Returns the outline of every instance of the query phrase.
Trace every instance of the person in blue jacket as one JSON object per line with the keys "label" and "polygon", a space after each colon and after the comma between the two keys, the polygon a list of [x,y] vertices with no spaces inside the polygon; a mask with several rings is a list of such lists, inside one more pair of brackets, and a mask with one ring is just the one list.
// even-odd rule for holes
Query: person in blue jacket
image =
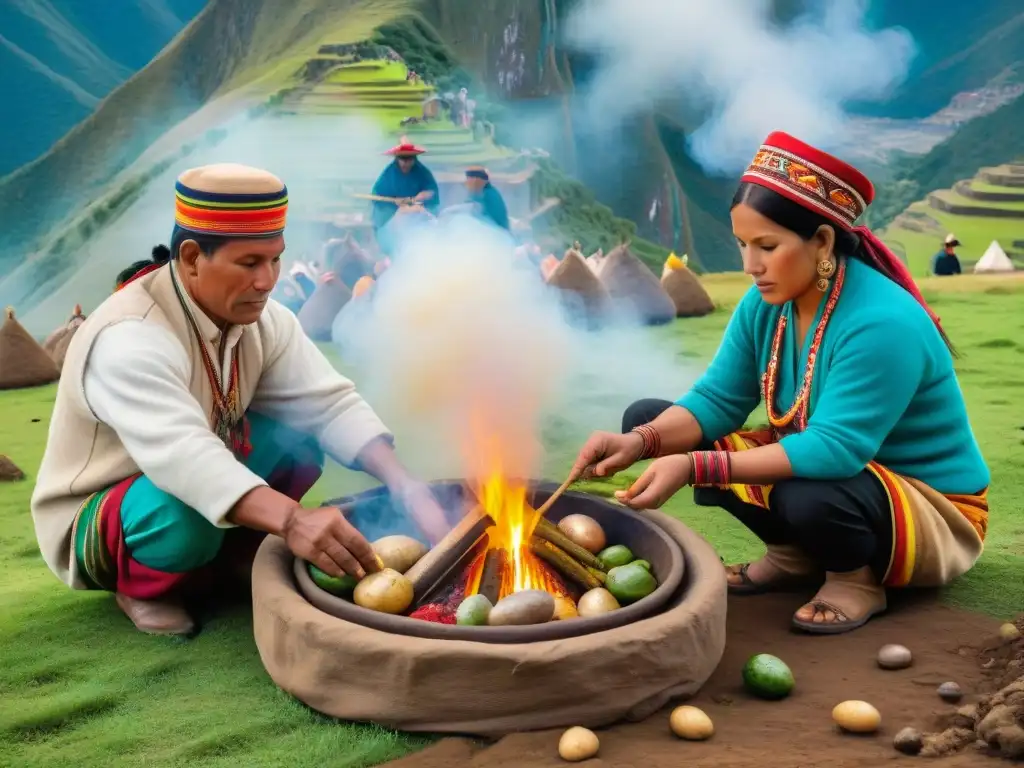
{"label": "person in blue jacket", "polygon": [[468,202],[478,217],[489,222],[506,231],[510,231],[510,222],[507,206],[499,190],[492,185],[488,172],[483,167],[475,166],[466,169],[466,185],[468,192]]}
{"label": "person in blue jacket", "polygon": [[399,144],[386,152],[395,159],[380,174],[372,189],[372,194],[376,197],[392,198],[399,202],[376,200],[372,203],[372,222],[375,236],[382,251],[391,254],[396,246],[395,216],[400,206],[407,201],[435,216],[440,208],[439,188],[433,173],[418,159],[426,150],[410,142],[404,136]]}
{"label": "person in blue jacket", "polygon": [[[628,407],[623,418],[623,434],[594,433],[581,450],[573,471],[606,476],[644,459],[657,458],[618,499],[630,508],[657,508],[687,484],[693,486],[696,504],[724,508],[760,538],[768,550],[760,560],[725,567],[730,592],[748,594],[810,584],[821,589],[792,616],[795,630],[831,635],[856,629],[887,608],[886,588],[945,585],[971,568],[982,552],[988,521],[989,470],[973,433],[954,367],[951,343],[905,267],[869,229],[854,225],[875,196],[872,183],[852,166],[779,131],[770,135],[743,176],[730,213],[745,271],[755,282],[734,311],[720,346],[704,375],[677,401],[642,400]],[[768,424],[762,428],[744,429],[744,424],[763,400]]]}

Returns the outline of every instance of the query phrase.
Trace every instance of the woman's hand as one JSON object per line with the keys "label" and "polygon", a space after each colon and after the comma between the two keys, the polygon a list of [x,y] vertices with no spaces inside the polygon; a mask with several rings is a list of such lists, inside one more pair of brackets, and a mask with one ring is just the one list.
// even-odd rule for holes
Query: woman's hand
{"label": "woman's hand", "polygon": [[690,457],[684,454],[663,457],[653,462],[645,471],[626,491],[615,491],[615,498],[625,506],[635,509],[658,509],[679,490],[690,482],[692,467]]}
{"label": "woman's hand", "polygon": [[632,432],[624,434],[604,432],[594,432],[580,450],[572,471],[573,475],[581,478],[589,470],[592,475],[602,477],[613,475],[620,470],[628,468],[638,461],[644,446],[643,438],[638,434]]}

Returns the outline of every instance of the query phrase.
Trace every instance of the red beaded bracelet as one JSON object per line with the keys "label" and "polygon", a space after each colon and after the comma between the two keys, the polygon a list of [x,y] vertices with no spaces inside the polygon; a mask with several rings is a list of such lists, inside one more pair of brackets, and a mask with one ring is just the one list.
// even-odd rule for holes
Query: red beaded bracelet
{"label": "red beaded bracelet", "polygon": [[634,433],[640,435],[643,441],[643,448],[638,460],[644,460],[657,457],[661,452],[661,440],[660,435],[656,429],[649,424],[645,424],[636,427],[631,430]]}
{"label": "red beaded bracelet", "polygon": [[694,451],[689,454],[691,462],[691,485],[696,486],[721,485],[731,485],[731,454],[726,451]]}

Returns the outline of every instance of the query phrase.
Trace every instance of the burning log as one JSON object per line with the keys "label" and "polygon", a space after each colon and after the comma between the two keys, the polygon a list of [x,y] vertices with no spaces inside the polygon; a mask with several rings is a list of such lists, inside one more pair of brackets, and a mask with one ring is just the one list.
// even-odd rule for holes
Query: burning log
{"label": "burning log", "polygon": [[571,540],[553,523],[542,516],[538,520],[534,531],[534,535],[556,546],[584,565],[603,573],[605,569],[596,556]]}
{"label": "burning log", "polygon": [[496,604],[500,598],[505,574],[510,564],[507,553],[500,549],[489,549],[485,555],[477,593],[483,595],[488,598],[492,605]]}
{"label": "burning log", "polygon": [[530,540],[530,551],[536,556],[546,562],[562,575],[588,590],[602,586],[603,582],[596,577],[588,568],[549,540],[542,538],[538,535],[533,535]]}
{"label": "burning log", "polygon": [[417,601],[439,582],[460,559],[475,546],[493,523],[492,519],[479,507],[474,507],[447,535],[404,574],[412,583]]}

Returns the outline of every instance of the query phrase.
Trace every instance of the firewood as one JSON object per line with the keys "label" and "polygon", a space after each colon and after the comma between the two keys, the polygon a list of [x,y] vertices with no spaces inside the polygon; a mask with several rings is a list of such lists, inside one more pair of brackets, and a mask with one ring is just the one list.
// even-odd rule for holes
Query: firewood
{"label": "firewood", "polygon": [[588,590],[602,586],[602,582],[583,565],[577,561],[565,551],[549,541],[535,535],[530,538],[530,551],[535,555],[549,564],[562,575]]}
{"label": "firewood", "polygon": [[584,565],[602,572],[606,569],[598,558],[592,553],[572,541],[553,523],[545,518],[540,517],[535,527],[534,534],[563,550]]}
{"label": "firewood", "polygon": [[500,598],[501,590],[505,573],[510,565],[507,554],[503,549],[489,549],[485,556],[477,593],[483,595],[488,598],[492,605],[496,604]]}
{"label": "firewood", "polygon": [[480,507],[474,507],[443,539],[406,572],[405,576],[412,582],[415,594],[417,599],[432,589],[448,572],[480,539],[494,522]]}

